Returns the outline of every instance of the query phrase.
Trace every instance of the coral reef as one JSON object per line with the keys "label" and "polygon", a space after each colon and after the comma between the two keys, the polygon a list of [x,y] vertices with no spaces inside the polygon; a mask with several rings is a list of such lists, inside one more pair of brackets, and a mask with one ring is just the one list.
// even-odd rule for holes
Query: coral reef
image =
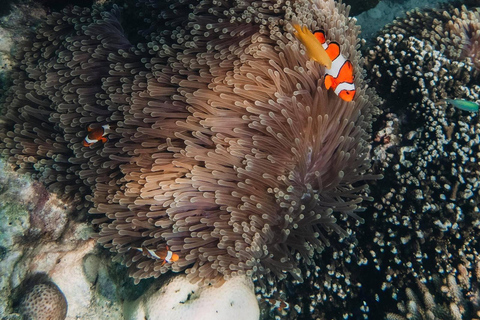
{"label": "coral reef", "polygon": [[416,281],[424,282],[436,275],[453,272],[458,264],[464,264],[468,269],[475,265],[475,258],[479,253],[479,213],[480,168],[476,159],[480,145],[480,125],[475,114],[460,110],[444,103],[443,99],[464,99],[478,103],[480,99],[480,75],[475,66],[475,60],[462,54],[463,48],[459,43],[459,37],[450,32],[452,23],[465,16],[469,16],[479,9],[447,6],[442,8],[425,12],[415,11],[386,28],[377,39],[377,43],[370,53],[367,63],[371,78],[381,97],[385,99],[384,114],[375,125],[379,131],[374,146],[375,169],[384,174],[385,178],[380,184],[373,183],[371,187],[373,196],[376,200],[365,216],[367,228],[360,230],[357,236],[360,246],[366,249],[363,256],[371,266],[365,266],[363,283],[370,277],[376,276],[379,280],[369,287],[372,294],[377,294],[382,305],[377,304],[376,311],[389,309],[393,300],[398,298],[402,288],[409,287]]}
{"label": "coral reef", "polygon": [[67,313],[67,302],[61,290],[44,274],[34,274],[26,279],[22,285],[21,293],[22,297],[18,307],[20,314],[24,320],[64,320]]}
{"label": "coral reef", "polygon": [[[407,300],[398,304],[398,308],[401,314],[391,313],[386,315],[386,320],[399,320],[410,319],[414,320],[433,319],[459,320],[464,319],[478,319],[480,316],[480,262],[476,262],[475,266],[467,268],[474,271],[468,271],[464,265],[460,264],[457,269],[447,274],[437,275],[432,279],[435,288],[432,290],[425,284],[417,281],[418,288],[420,292],[416,295],[415,291],[409,288],[405,289]],[[423,299],[418,299],[420,295]]]}
{"label": "coral reef", "polygon": [[[0,127],[1,153],[22,172],[27,172],[47,185],[49,190],[74,203],[78,212],[98,215],[94,222],[100,226],[98,241],[117,255],[130,269],[131,275],[138,280],[157,276],[168,271],[186,271],[189,280],[208,282],[245,274],[260,277],[272,273],[281,279],[289,273],[297,280],[302,279],[299,264],[310,264],[336,232],[348,237],[349,220],[360,222],[361,201],[368,198],[364,181],[376,177],[367,173],[370,163],[367,157],[371,118],[379,99],[365,84],[357,42],[358,29],[348,17],[348,9],[332,1],[245,1],[228,3],[216,1],[152,2],[138,1],[151,24],[142,31],[143,39],[134,45],[125,36],[117,7],[109,11],[76,7],[51,14],[18,53],[19,66],[13,76],[14,84],[7,96]],[[353,104],[342,101],[323,86],[323,68],[308,59],[292,33],[291,20],[313,29],[325,28],[329,40],[338,42],[355,69],[357,94]],[[167,246],[181,258],[171,264],[144,254],[137,247],[163,251]],[[96,130],[106,124],[110,126],[105,134],[108,141],[85,147],[82,143],[89,130]]]}
{"label": "coral reef", "polygon": [[[412,10],[424,10],[430,8],[434,8],[442,4],[450,2],[455,2],[455,0],[432,0],[428,1],[408,0],[400,0],[398,1],[393,0],[389,1],[381,1],[374,7],[355,16],[362,28],[362,32],[361,36],[370,44],[386,24],[391,24],[393,20],[404,17],[406,12],[407,13]],[[462,2],[473,2],[477,0],[464,0]],[[431,24],[426,27],[430,28]],[[367,3],[371,1],[364,1]]]}
{"label": "coral reef", "polygon": [[67,319],[79,318],[84,319],[118,319],[121,315],[122,300],[134,299],[144,291],[144,285],[134,287],[133,282],[126,275],[126,270],[112,261],[109,255],[95,247],[95,241],[90,238],[94,230],[84,222],[78,222],[71,218],[71,208],[67,208],[52,194],[48,194],[40,184],[21,175],[11,172],[10,166],[0,161],[0,270],[0,313],[3,319],[19,319],[19,308],[13,309],[22,298],[16,292],[22,291],[26,278],[33,274],[43,273],[60,288],[69,303]]}
{"label": "coral reef", "polygon": [[469,64],[473,64],[478,71],[480,67],[480,13],[478,5],[475,1],[466,1],[466,5],[459,7],[452,5],[446,5],[439,9],[420,10],[416,10],[408,12],[405,18],[396,20],[392,25],[383,31],[383,35],[388,34],[404,35],[410,37],[414,37],[421,40],[425,49],[434,48],[443,53],[449,60],[461,61],[468,60]]}
{"label": "coral reef", "polygon": [[[0,126],[1,152],[21,170],[44,182],[60,199],[43,193],[37,184],[31,184],[35,201],[8,232],[18,238],[28,235],[47,239],[49,245],[31,249],[2,239],[7,262],[18,261],[30,271],[47,271],[69,299],[69,312],[87,317],[98,314],[103,307],[133,319],[159,316],[172,310],[152,308],[160,301],[168,306],[191,307],[200,300],[188,290],[209,292],[207,296],[219,294],[238,275],[254,280],[262,319],[389,318],[478,317],[480,169],[477,160],[480,150],[480,127],[477,116],[444,103],[444,98],[480,102],[478,59],[478,8],[469,4],[412,12],[385,29],[367,55],[368,78],[384,100],[383,113],[374,124],[373,146],[368,157],[370,123],[379,99],[365,84],[358,44],[358,30],[344,6],[329,1],[311,2],[167,1],[139,0],[128,18],[116,6],[112,10],[71,8],[50,15],[24,48]],[[358,94],[353,104],[345,103],[323,87],[323,69],[307,58],[300,43],[293,37],[291,21],[326,30],[328,39],[339,42],[343,54],[355,64]],[[98,241],[125,263],[140,286],[134,290],[119,268],[96,250],[59,210],[41,216],[34,210],[51,207],[51,201],[69,200],[83,222],[89,209],[99,226]],[[84,148],[83,142],[89,131],[109,123],[105,141]],[[139,249],[165,250],[167,246],[181,258],[171,264],[143,253]],[[164,285],[170,276],[163,277],[140,296],[150,283],[139,279],[158,276],[170,270],[187,272]],[[14,286],[28,272],[11,267]],[[362,181],[384,174],[385,180],[370,183],[371,193]],[[75,274],[75,286],[68,287],[66,269]],[[15,220],[12,212],[0,215],[5,224]],[[275,302],[288,303],[290,308],[276,308]],[[81,296],[70,309],[74,295]],[[61,220],[59,230],[50,227]],[[370,206],[362,200],[374,198]],[[116,302],[110,307],[104,300]],[[253,298],[251,286],[246,291]]]}

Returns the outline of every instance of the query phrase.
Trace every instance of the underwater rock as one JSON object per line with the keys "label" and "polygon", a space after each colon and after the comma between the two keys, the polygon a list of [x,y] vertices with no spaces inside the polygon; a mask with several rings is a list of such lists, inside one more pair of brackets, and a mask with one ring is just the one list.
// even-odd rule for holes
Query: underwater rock
{"label": "underwater rock", "polygon": [[[58,287],[69,302],[67,317],[78,317],[84,319],[119,319],[121,307],[119,297],[114,294],[118,285],[120,276],[113,277],[110,270],[116,270],[108,254],[95,248],[95,242],[89,238],[93,230],[86,223],[73,221],[62,203],[51,194],[45,194],[43,186],[11,171],[7,165],[0,161],[0,271],[0,314],[7,318],[16,316],[12,309],[12,293],[19,290],[30,274],[42,273],[48,274],[49,278]],[[88,272],[85,271],[84,260],[93,261]],[[53,217],[64,217],[60,220],[50,218]],[[92,276],[92,267],[97,268]],[[33,229],[33,225],[43,227]],[[59,230],[54,230],[56,224]]]}
{"label": "underwater rock", "polygon": [[27,231],[30,225],[28,211],[14,195],[20,195],[22,189],[26,188],[31,184],[27,179],[18,177],[18,175],[8,174],[4,171],[5,169],[4,163],[0,161],[0,246],[1,250],[0,269],[0,293],[0,314],[6,314],[7,306],[9,304],[10,280],[10,276],[14,269],[23,252],[23,248],[18,243]]}
{"label": "underwater rock", "polygon": [[23,319],[24,320],[64,320],[67,313],[67,301],[62,292],[54,282],[50,281],[45,274],[36,274],[24,280],[22,296],[19,306],[19,312]]}
{"label": "underwater rock", "polygon": [[253,290],[253,283],[249,277],[241,276],[237,276],[225,281],[221,286],[201,286],[197,283],[193,284],[189,282],[185,275],[177,275],[168,281],[159,288],[153,287],[143,296],[136,301],[125,304],[125,320],[142,320],[146,318],[150,320],[173,319],[218,320],[230,319],[228,320],[255,320],[259,319],[260,312],[258,303]]}
{"label": "underwater rock", "polygon": [[351,14],[355,16],[374,7],[378,4],[380,0],[369,0],[361,1],[349,0],[345,0],[344,3],[351,6]]}

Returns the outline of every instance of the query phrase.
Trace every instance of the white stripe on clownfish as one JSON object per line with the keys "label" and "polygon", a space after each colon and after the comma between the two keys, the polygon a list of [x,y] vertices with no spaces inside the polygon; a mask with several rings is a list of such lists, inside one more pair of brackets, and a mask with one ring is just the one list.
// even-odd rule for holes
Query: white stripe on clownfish
{"label": "white stripe on clownfish", "polygon": [[169,250],[168,250],[167,254],[165,258],[166,261],[169,262],[172,260],[173,252]]}
{"label": "white stripe on clownfish", "polygon": [[[332,59],[332,67],[329,69],[326,68],[326,73],[330,75],[335,78],[337,78],[338,77],[341,70],[341,68],[345,63],[347,61],[344,56],[340,54],[336,58]],[[328,48],[333,44],[329,44],[323,43],[322,45],[326,50],[328,54]]]}
{"label": "white stripe on clownfish", "polygon": [[93,144],[94,143],[98,142],[98,140],[96,139],[90,139],[87,135],[85,138],[85,143],[89,145]]}
{"label": "white stripe on clownfish", "polygon": [[343,82],[343,83],[338,84],[334,92],[338,95],[343,90],[355,91],[355,85],[352,83]]}

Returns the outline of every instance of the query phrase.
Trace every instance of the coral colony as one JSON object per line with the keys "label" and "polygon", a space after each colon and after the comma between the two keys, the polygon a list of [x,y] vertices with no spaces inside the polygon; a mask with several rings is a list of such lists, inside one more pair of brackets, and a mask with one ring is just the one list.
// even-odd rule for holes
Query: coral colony
{"label": "coral colony", "polygon": [[[90,219],[97,228],[96,240],[125,264],[136,283],[170,272],[185,272],[190,282],[219,285],[237,274],[254,279],[260,302],[269,306],[262,316],[286,319],[376,318],[401,319],[439,311],[452,317],[478,315],[478,259],[480,169],[478,165],[480,127],[476,113],[480,99],[478,60],[479,8],[460,6],[410,13],[385,29],[363,59],[359,50],[359,28],[348,15],[349,8],[332,0],[264,1],[232,1],[202,0],[166,1],[138,0],[127,18],[118,6],[86,8],[70,7],[50,15],[19,48],[12,86],[5,96],[0,123],[0,148],[2,156],[22,173],[28,173],[45,184],[49,190],[75,206],[80,219]],[[431,291],[433,281],[443,296]]]}
{"label": "coral colony", "polygon": [[25,320],[61,320],[65,319],[67,312],[67,302],[64,295],[56,285],[48,279],[48,276],[44,274],[34,274],[28,278],[19,286],[18,295],[20,300],[18,309]]}
{"label": "coral colony", "polygon": [[[374,242],[365,244],[371,249],[373,261],[379,270],[386,270],[381,288],[395,297],[403,298],[405,286],[417,291],[417,285],[413,280],[428,284],[430,290],[451,278],[457,278],[462,271],[464,277],[471,277],[473,285],[465,285],[464,293],[449,286],[441,290],[448,293],[441,298],[437,294],[435,301],[445,309],[444,318],[459,319],[456,315],[461,314],[465,318],[476,318],[480,309],[478,297],[478,281],[475,276],[479,261],[479,206],[480,168],[478,164],[480,141],[480,125],[473,105],[480,101],[480,73],[476,66],[477,58],[462,54],[473,45],[459,40],[459,35],[465,17],[470,17],[469,27],[475,35],[480,29],[480,21],[477,8],[463,6],[458,8],[447,7],[424,12],[414,11],[383,30],[370,54],[367,64],[372,81],[390,104],[385,104],[385,127],[391,126],[391,130],[382,130],[373,149],[378,156],[384,155],[391,160],[380,162],[385,176],[381,190],[372,186],[375,209],[371,220],[366,216],[367,224],[376,225],[370,230]],[[469,110],[460,110],[459,105],[461,101],[468,101]],[[460,309],[459,314],[449,306],[456,303]],[[422,295],[427,291],[422,284],[420,288]],[[444,98],[453,101],[445,104]],[[407,292],[410,301],[414,297]],[[359,241],[364,238],[357,234]],[[436,27],[431,27],[433,20]],[[431,310],[429,305],[424,310]]]}

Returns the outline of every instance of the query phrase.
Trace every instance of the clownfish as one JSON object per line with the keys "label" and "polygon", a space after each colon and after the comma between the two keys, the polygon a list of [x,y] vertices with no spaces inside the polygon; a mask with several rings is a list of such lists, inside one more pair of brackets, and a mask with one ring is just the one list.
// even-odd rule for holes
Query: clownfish
{"label": "clownfish", "polygon": [[305,26],[301,29],[299,25],[295,24],[293,26],[296,31],[295,35],[302,43],[306,48],[308,56],[312,59],[325,67],[326,74],[324,82],[327,89],[332,88],[337,95],[342,99],[346,101],[352,101],[356,91],[354,82],[353,67],[352,63],[343,56],[340,52],[340,46],[335,42],[326,43],[325,33],[322,31],[316,31],[313,33]]}
{"label": "clownfish", "polygon": [[84,140],[83,141],[83,146],[88,147],[95,143],[99,141],[103,141],[101,142],[104,143],[108,140],[106,136],[107,135],[107,131],[108,129],[109,131],[110,127],[108,124],[104,125],[100,127],[93,129],[89,126],[87,128],[88,133]]}
{"label": "clownfish", "polygon": [[144,247],[138,248],[140,247],[133,247],[133,249],[137,250],[143,253],[143,255],[144,255],[153,259],[159,260],[163,260],[161,266],[165,265],[166,263],[170,264],[179,260],[179,255],[171,251],[170,250],[168,246],[167,245],[165,249],[154,250],[152,249],[148,249]]}
{"label": "clownfish", "polygon": [[264,299],[271,305],[271,309],[273,309],[275,308],[280,311],[285,310],[283,309],[288,310],[289,308],[289,303],[283,300],[280,300],[269,298]]}

